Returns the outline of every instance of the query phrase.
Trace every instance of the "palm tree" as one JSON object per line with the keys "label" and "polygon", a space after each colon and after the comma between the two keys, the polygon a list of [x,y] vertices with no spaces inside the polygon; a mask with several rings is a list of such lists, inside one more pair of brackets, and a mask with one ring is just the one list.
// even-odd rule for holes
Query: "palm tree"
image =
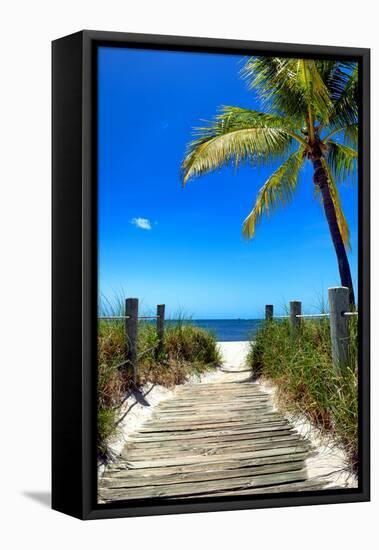
{"label": "palm tree", "polygon": [[243,223],[243,235],[251,239],[262,216],[281,204],[285,205],[291,199],[298,183],[300,170],[306,161],[312,162],[315,195],[321,199],[337,258],[341,284],[350,289],[350,302],[354,306],[354,294],[350,268],[346,251],[349,246],[349,228],[343,212],[337,185],[356,170],[358,134],[358,68],[356,63],[338,61],[283,58],[254,57],[247,60],[242,72],[251,89],[256,90],[266,112],[261,112],[237,107],[223,106],[217,116],[204,127],[195,129],[195,139],[188,145],[185,158],[182,164],[183,186],[190,178],[210,172],[228,164],[238,167],[243,160],[255,165],[280,159],[281,163],[260,189],[253,208]]}

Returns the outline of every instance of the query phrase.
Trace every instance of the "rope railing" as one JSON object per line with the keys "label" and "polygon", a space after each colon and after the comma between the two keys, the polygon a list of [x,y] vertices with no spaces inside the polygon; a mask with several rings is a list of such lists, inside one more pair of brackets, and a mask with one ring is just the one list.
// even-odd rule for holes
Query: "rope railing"
{"label": "rope railing", "polygon": [[318,314],[297,314],[296,317],[299,318],[319,318],[328,317],[331,315],[328,313],[322,313]]}
{"label": "rope railing", "polygon": [[[330,317],[330,313],[321,313],[317,314],[296,314],[295,318],[325,318]],[[356,316],[358,315],[358,311],[354,311],[350,312],[351,311],[341,312],[342,317],[343,316]],[[290,318],[290,315],[276,316],[276,315],[271,318],[278,319]]]}
{"label": "rope railing", "polygon": [[158,315],[154,316],[139,316],[138,319],[157,319],[161,317]]}
{"label": "rope railing", "polygon": [[[99,315],[98,320],[115,320],[130,319],[130,316],[125,316],[127,315],[121,316],[122,315],[118,316],[100,316]],[[161,317],[158,315],[155,316],[138,316],[138,319],[157,319]]]}
{"label": "rope railing", "polygon": [[117,320],[128,319],[131,317],[127,316],[100,316],[99,315],[98,320]]}

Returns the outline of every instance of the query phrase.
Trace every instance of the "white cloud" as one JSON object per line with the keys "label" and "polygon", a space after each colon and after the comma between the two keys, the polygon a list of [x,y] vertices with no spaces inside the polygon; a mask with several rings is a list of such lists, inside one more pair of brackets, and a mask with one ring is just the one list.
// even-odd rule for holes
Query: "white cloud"
{"label": "white cloud", "polygon": [[133,218],[131,221],[132,224],[141,229],[147,230],[151,230],[152,228],[150,220],[145,218],[137,217],[139,218]]}

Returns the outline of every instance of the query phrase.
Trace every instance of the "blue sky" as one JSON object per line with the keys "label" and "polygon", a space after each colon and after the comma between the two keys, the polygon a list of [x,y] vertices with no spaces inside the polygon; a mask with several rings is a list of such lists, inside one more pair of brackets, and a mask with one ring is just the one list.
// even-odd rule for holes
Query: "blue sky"
{"label": "blue sky", "polygon": [[[280,208],[260,224],[253,240],[247,241],[241,234],[242,222],[252,207],[258,191],[276,165],[259,168],[244,166],[237,171],[229,167],[191,181],[184,190],[181,186],[180,167],[187,142],[191,139],[191,130],[202,119],[211,119],[221,104],[257,109],[262,108],[239,74],[244,59],[240,56],[198,53],[154,51],[101,47],[99,51],[99,151],[99,287],[101,294],[111,300],[116,295],[139,297],[144,311],[152,310],[157,303],[165,303],[169,316],[174,317],[179,311],[196,318],[253,318],[262,316],[265,303],[273,303],[278,311],[290,300],[301,300],[307,312],[318,311],[321,296],[326,296],[328,287],[340,284],[337,264],[326,221],[320,203],[314,199],[311,165],[307,166],[301,174],[300,184],[292,203],[284,209]],[[339,187],[345,214],[350,225],[352,250],[349,256],[355,288],[357,281],[357,186],[349,181]]]}

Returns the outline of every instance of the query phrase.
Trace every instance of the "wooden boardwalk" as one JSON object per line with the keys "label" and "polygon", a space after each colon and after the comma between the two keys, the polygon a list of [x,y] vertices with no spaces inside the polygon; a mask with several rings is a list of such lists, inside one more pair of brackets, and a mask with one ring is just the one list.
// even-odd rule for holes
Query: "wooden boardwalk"
{"label": "wooden boardwalk", "polygon": [[99,499],[103,502],[147,498],[174,499],[289,492],[321,489],[326,483],[319,480],[308,480],[305,460],[313,454],[310,444],[298,434],[284,417],[273,410],[269,395],[262,391],[257,383],[227,374],[221,382],[178,386],[171,398],[159,404],[148,421],[136,432],[129,437],[119,460],[108,468],[99,486]]}

